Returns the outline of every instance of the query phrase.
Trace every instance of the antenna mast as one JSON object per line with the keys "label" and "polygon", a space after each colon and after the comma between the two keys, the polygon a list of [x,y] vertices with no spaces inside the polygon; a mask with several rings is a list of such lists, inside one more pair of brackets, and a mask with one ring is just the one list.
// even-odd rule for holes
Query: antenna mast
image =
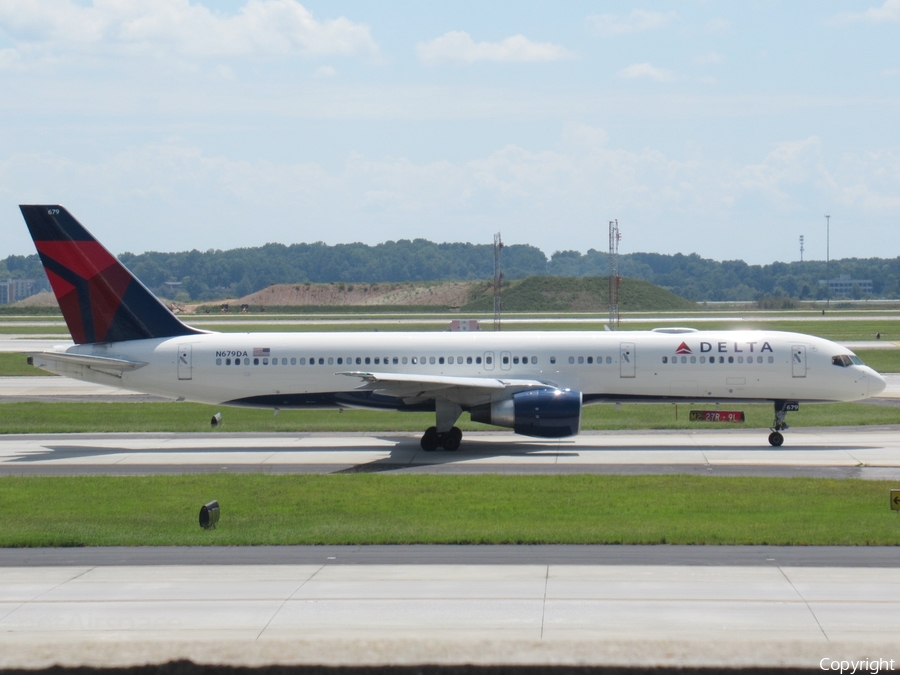
{"label": "antenna mast", "polygon": [[609,221],[609,273],[608,277],[609,319],[609,327],[611,330],[619,327],[620,320],[618,302],[619,304],[619,290],[621,278],[619,275],[618,264],[618,245],[621,238],[617,220]]}
{"label": "antenna mast", "polygon": [[494,235],[493,253],[494,261],[493,292],[494,310],[494,331],[501,331],[501,313],[502,309],[501,290],[503,275],[501,265],[501,254],[503,246],[500,233],[499,232]]}

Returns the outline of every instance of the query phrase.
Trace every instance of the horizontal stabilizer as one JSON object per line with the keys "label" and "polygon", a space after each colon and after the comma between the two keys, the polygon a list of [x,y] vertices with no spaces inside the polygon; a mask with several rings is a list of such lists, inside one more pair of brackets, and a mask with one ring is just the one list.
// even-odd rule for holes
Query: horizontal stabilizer
{"label": "horizontal stabilizer", "polygon": [[125,372],[135,370],[149,365],[145,362],[133,361],[123,359],[59,352],[27,353],[28,363],[36,367],[57,372],[53,365],[60,365],[64,369],[68,366],[83,366],[102,373],[119,377]]}

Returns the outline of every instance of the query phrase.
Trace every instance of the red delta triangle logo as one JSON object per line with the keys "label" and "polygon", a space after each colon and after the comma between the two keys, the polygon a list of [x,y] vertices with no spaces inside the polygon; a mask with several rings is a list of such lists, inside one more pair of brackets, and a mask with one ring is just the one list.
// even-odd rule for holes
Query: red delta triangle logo
{"label": "red delta triangle logo", "polygon": [[678,354],[692,354],[692,351],[688,345],[683,341],[676,350],[675,353]]}

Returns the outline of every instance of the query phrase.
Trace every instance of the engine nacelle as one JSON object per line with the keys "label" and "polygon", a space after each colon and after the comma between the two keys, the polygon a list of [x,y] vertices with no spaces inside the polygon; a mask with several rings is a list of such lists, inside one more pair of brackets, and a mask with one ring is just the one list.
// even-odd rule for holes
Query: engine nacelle
{"label": "engine nacelle", "polygon": [[548,388],[518,392],[509,399],[473,407],[470,412],[473,421],[514,429],[515,433],[528,436],[547,438],[560,438],[579,434],[582,408],[582,395],[580,391],[554,389]]}

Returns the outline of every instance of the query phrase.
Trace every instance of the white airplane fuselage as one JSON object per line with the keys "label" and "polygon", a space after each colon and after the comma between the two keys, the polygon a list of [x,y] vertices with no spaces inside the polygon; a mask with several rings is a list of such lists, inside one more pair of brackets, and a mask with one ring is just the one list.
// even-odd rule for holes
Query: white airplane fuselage
{"label": "white airplane fuselage", "polygon": [[[882,392],[886,383],[875,371],[859,362],[841,366],[833,357],[853,354],[836,343],[808,335],[777,331],[615,332],[510,332],[218,333],[73,346],[65,352],[140,362],[147,365],[114,375],[87,365],[43,361],[35,356],[35,365],[69,377],[166,397],[198,402],[275,408],[352,407],[411,409],[434,409],[435,390],[422,397],[413,390],[379,396],[377,387],[367,386],[360,376],[367,373],[509,381],[533,381],[532,385],[581,391],[584,404],[633,401],[754,402],[785,400],[801,402],[858,401]],[[436,394],[465,408],[509,397],[508,391],[448,386]]]}

